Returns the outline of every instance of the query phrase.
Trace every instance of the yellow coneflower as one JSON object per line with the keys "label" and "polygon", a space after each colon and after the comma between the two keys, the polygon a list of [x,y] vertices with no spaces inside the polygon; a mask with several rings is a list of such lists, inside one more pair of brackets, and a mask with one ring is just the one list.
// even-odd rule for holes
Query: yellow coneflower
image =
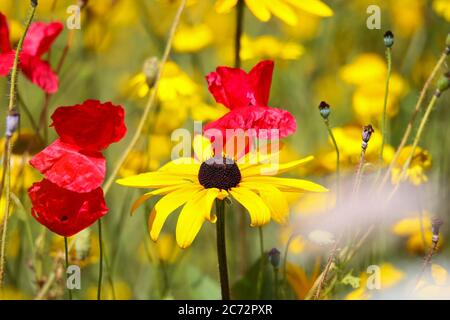
{"label": "yellow coneflower", "polygon": [[[156,204],[149,218],[150,235],[152,239],[156,241],[165,222],[169,215],[179,207],[184,206],[179,216],[176,228],[176,238],[178,245],[182,248],[188,247],[194,240],[205,220],[215,223],[216,216],[210,212],[215,199],[222,200],[227,197],[231,197],[246,208],[251,218],[251,226],[255,227],[265,225],[272,219],[279,223],[286,223],[289,211],[287,201],[283,192],[326,192],[327,188],[309,181],[290,178],[282,178],[260,174],[262,170],[269,169],[269,164],[248,164],[222,156],[213,155],[212,146],[208,144],[204,138],[195,138],[194,143],[195,158],[181,158],[170,162],[157,171],[137,175],[118,180],[117,183],[124,186],[154,189],[140,197],[133,205],[132,212],[146,200],[157,195],[164,195]],[[276,173],[281,173],[294,169],[303,164],[312,160],[311,156],[303,159],[279,165]]]}

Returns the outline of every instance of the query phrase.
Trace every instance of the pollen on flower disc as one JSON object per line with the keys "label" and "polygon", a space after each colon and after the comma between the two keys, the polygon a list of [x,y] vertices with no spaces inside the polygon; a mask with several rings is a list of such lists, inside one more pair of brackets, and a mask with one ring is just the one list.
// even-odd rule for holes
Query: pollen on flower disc
{"label": "pollen on flower disc", "polygon": [[224,190],[228,190],[232,188],[237,186],[241,180],[241,174],[239,168],[236,163],[232,160],[228,158],[224,157],[214,157],[207,160],[201,164],[199,172],[198,177],[200,184],[207,188],[216,188]]}

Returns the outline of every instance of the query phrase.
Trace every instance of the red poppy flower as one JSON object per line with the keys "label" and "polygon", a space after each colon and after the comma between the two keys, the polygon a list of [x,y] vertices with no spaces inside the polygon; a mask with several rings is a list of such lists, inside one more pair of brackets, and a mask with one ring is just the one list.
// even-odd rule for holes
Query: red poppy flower
{"label": "red poppy flower", "polygon": [[[58,77],[51,68],[48,62],[41,59],[42,55],[48,51],[55,40],[63,29],[63,24],[59,22],[46,23],[36,22],[31,25],[24,42],[22,50],[20,54],[20,67],[27,78],[46,92],[51,94],[57,92],[58,88]],[[6,17],[0,12],[0,76],[7,76],[12,68],[14,59],[15,51],[11,48],[9,36],[9,30]]]}
{"label": "red poppy flower", "polygon": [[28,191],[32,204],[32,215],[38,222],[44,225],[52,231],[62,236],[69,237],[88,227],[107,213],[108,209],[105,202],[102,189],[98,188],[88,193],[80,193],[74,192],[61,188],[45,179],[32,185]]}
{"label": "red poppy flower", "polygon": [[206,78],[208,82],[209,90],[213,95],[216,101],[223,104],[231,110],[227,114],[205,126],[205,130],[215,128],[221,130],[225,138],[225,129],[255,129],[258,137],[262,139],[271,139],[270,133],[266,130],[275,129],[279,129],[279,138],[288,136],[296,131],[296,120],[288,111],[269,107],[268,102],[274,65],[273,61],[261,61],[248,73],[238,68],[218,67],[215,72],[210,73]]}
{"label": "red poppy flower", "polygon": [[83,104],[66,107],[60,107],[56,109],[52,116],[53,126],[63,142],[75,145],[83,150],[100,151],[106,148],[112,143],[121,140],[124,136],[126,132],[126,127],[124,121],[124,109],[120,106],[114,106],[111,102],[102,103],[96,100],[86,100]]}
{"label": "red poppy flower", "polygon": [[78,146],[65,143],[58,139],[39,153],[34,156],[30,161],[31,165],[42,173],[48,180],[62,188],[76,192],[89,192],[101,186],[105,176],[106,168],[106,160],[100,152],[96,152],[82,151]]}

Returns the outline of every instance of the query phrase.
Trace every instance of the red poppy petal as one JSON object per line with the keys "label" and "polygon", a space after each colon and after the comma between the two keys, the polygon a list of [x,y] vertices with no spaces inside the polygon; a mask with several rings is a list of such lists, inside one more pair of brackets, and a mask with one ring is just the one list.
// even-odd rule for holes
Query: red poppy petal
{"label": "red poppy petal", "polygon": [[271,85],[274,66],[274,62],[270,60],[260,61],[250,72],[249,75],[249,81],[255,95],[258,106],[259,105],[267,106],[269,98]]}
{"label": "red poppy petal", "polygon": [[23,72],[32,82],[38,86],[45,92],[50,94],[57,93],[59,85],[58,77],[53,71],[50,66],[46,61],[42,61],[40,58],[31,56],[27,54],[21,54],[21,67]]}
{"label": "red poppy petal", "polygon": [[11,49],[9,34],[9,29],[6,16],[0,12],[0,52],[2,53],[6,53],[12,50]]}
{"label": "red poppy petal", "polygon": [[10,51],[10,52],[2,54],[0,54],[0,76],[7,76],[13,66],[15,55],[15,51]]}
{"label": "red poppy petal", "polygon": [[270,129],[279,129],[279,138],[285,137],[295,132],[297,127],[295,118],[288,111],[276,108],[257,106],[252,106],[250,107],[243,107],[234,109],[219,119],[210,123],[205,126],[205,130],[212,129],[212,128],[221,130],[223,133],[227,129],[241,129],[246,130],[251,129],[255,129],[258,137],[262,139],[270,139],[271,137]]}
{"label": "red poppy petal", "polygon": [[126,127],[124,121],[125,112],[121,106],[116,106],[109,102],[103,103],[96,100],[88,100],[83,103],[84,104],[66,107],[58,107],[52,116],[53,126],[63,142],[76,145],[84,150],[100,151],[108,147],[111,143],[119,141],[123,138],[126,132]]}
{"label": "red poppy petal", "polygon": [[237,68],[222,67],[218,67],[215,72],[208,74],[206,78],[208,83],[209,90],[213,95],[216,101],[223,104],[230,109],[248,106],[267,105],[269,97],[274,65],[273,61],[267,60],[259,63],[251,70],[249,74],[242,70]]}
{"label": "red poppy petal", "polygon": [[62,236],[68,237],[73,235],[88,227],[108,212],[105,201],[102,189],[98,188],[88,193],[79,193],[70,191],[60,187],[45,179],[41,181],[33,184],[28,191],[32,204],[32,215],[37,221],[52,231]]}
{"label": "red poppy petal", "polygon": [[63,29],[64,25],[59,22],[45,23],[39,22],[35,22],[30,27],[23,45],[23,52],[31,56],[38,57],[47,52],[51,46]]}
{"label": "red poppy petal", "polygon": [[37,154],[30,160],[30,164],[44,175],[46,179],[54,183],[60,187],[76,192],[89,192],[99,187],[102,183],[104,179],[106,170],[106,159],[98,152],[87,153],[79,151],[81,150],[76,146],[64,143],[58,139],[53,143]]}

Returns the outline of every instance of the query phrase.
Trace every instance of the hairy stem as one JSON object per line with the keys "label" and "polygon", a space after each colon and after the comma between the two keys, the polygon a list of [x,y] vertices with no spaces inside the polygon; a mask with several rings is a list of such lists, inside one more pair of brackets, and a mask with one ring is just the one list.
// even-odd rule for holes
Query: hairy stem
{"label": "hairy stem", "polygon": [[226,247],[225,224],[225,204],[223,200],[216,200],[217,220],[216,224],[217,238],[217,250],[219,270],[222,299],[223,300],[230,300],[230,293],[228,273],[227,258]]}

